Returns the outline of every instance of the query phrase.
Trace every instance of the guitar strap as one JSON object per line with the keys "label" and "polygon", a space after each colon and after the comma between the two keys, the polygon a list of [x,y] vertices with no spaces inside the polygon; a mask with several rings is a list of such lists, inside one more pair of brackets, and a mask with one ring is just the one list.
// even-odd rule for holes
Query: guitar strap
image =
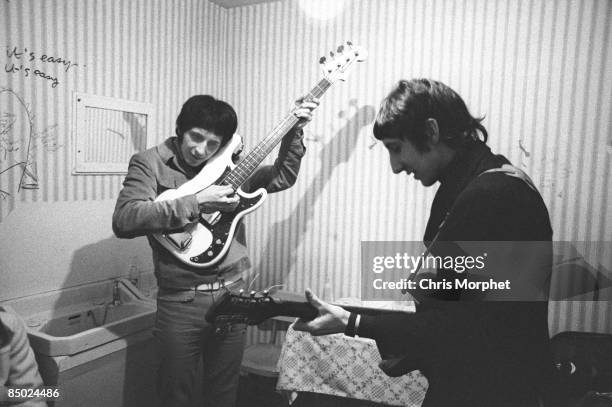
{"label": "guitar strap", "polygon": [[510,164],[503,164],[501,167],[497,168],[490,169],[479,174],[478,177],[479,177],[485,174],[494,173],[502,173],[519,179],[523,181],[533,190],[537,193],[537,190],[533,182],[529,176],[525,172],[518,168]]}
{"label": "guitar strap", "polygon": [[[500,173],[520,179],[528,185],[533,191],[538,192],[531,178],[522,170],[510,164],[503,164],[501,167],[490,169],[479,174],[472,182],[477,178],[485,174]],[[427,257],[430,254],[431,250],[436,243],[443,228],[452,210],[452,206],[438,227],[437,231],[430,243],[422,254],[423,257]],[[408,280],[412,281],[415,280],[417,275],[421,268],[422,264],[420,262],[415,271]],[[402,293],[406,295],[407,289],[402,289]]]}

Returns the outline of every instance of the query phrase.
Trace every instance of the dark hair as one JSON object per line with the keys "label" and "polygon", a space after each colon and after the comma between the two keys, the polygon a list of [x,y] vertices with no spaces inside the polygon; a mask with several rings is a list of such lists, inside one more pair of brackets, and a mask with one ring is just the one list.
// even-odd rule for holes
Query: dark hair
{"label": "dark hair", "polygon": [[12,338],[12,334],[4,324],[0,318],[0,347],[6,346],[7,345],[11,342]]}
{"label": "dark hair", "polygon": [[440,82],[427,79],[414,79],[409,81],[401,80],[383,101],[375,121],[373,131],[376,138],[380,140],[384,138],[402,138],[410,140],[418,150],[423,151],[427,150],[427,141],[425,133],[425,124],[428,117],[437,120],[441,138],[449,146],[456,149],[472,141],[481,141],[486,143],[488,134],[481,122],[484,118],[474,118],[469,112],[465,103],[459,95],[448,86]]}
{"label": "dark hair", "polygon": [[222,138],[221,146],[226,144],[231,138],[237,128],[237,116],[235,110],[226,102],[216,99],[209,95],[196,95],[189,98],[183,105],[181,111],[176,120],[176,134],[181,142],[184,134],[184,133],[192,128],[197,127],[209,131]]}

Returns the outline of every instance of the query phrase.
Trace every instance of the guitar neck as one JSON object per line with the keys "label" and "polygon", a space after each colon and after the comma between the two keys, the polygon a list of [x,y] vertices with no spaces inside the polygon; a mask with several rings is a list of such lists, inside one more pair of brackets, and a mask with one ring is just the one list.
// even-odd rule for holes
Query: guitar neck
{"label": "guitar neck", "polygon": [[[223,185],[230,185],[235,191],[247,180],[261,163],[278,144],[287,133],[296,125],[299,120],[294,114],[294,109],[286,116],[285,116],[263,141],[252,150],[248,154],[234,169],[221,179],[219,183]],[[332,83],[327,78],[322,78],[303,99],[307,100],[311,100],[315,98],[319,98],[328,90]]]}
{"label": "guitar neck", "polygon": [[[308,320],[312,320],[318,316],[318,310],[309,303],[307,302],[295,302],[291,302],[283,303],[283,307],[282,316],[301,318]],[[393,312],[401,312],[399,311],[367,308],[356,306],[352,306],[336,304],[331,305],[337,305],[348,311],[366,315],[376,315]]]}
{"label": "guitar neck", "polygon": [[[276,304],[275,310],[278,312],[277,315],[300,318],[308,320],[318,317],[318,310],[302,297],[298,298],[293,298],[277,298],[275,302]],[[348,311],[366,315],[377,315],[385,313],[402,312],[407,312],[404,310],[399,310],[381,309],[366,307],[355,305],[333,304],[339,306]]]}
{"label": "guitar neck", "polygon": [[[269,318],[280,316],[299,318],[306,320],[312,320],[319,315],[318,310],[307,301],[305,297],[299,294],[290,292],[278,292],[274,294],[256,297],[253,293],[247,296],[226,290],[206,313],[205,318],[210,323],[220,319],[228,319],[245,320],[251,325],[260,323]],[[366,307],[359,305],[351,305],[337,304],[341,307],[351,312],[369,315],[375,315],[392,312],[406,312],[406,310],[381,309]]]}
{"label": "guitar neck", "polygon": [[282,309],[279,306],[279,316],[283,316],[301,318],[307,320],[312,320],[318,316],[318,311],[308,302],[287,301],[281,303]]}

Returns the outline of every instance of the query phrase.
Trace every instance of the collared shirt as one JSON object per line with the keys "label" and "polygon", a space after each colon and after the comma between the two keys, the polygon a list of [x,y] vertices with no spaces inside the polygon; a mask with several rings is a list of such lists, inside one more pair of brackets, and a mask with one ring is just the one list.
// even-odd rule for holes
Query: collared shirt
{"label": "collared shirt", "polygon": [[[151,236],[152,233],[178,229],[198,220],[200,213],[196,195],[188,195],[172,200],[155,202],[156,197],[168,189],[175,189],[195,176],[199,171],[185,165],[179,154],[178,138],[172,136],[159,145],[133,156],[130,161],[127,174],[117,201],[113,217],[113,230],[119,238],[130,238],[146,235],[153,250],[153,262],[159,287],[174,289],[189,289],[201,284],[215,281],[219,276],[236,274],[250,267],[246,245],[244,225],[240,222],[227,254],[218,265],[207,268],[199,268],[189,267],[176,258]],[[282,141],[278,157],[273,165],[259,167],[241,188],[247,193],[263,187],[270,193],[289,188],[296,180],[305,148],[302,142],[303,134],[300,130],[291,132]]]}

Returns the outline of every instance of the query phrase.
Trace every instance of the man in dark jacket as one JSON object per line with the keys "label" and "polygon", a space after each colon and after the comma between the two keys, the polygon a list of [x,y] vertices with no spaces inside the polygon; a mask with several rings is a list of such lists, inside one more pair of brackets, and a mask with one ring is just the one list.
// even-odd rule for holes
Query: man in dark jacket
{"label": "man in dark jacket", "polygon": [[[321,314],[315,320],[297,322],[294,329],[308,331],[316,335],[342,332],[375,339],[383,358],[393,358],[398,363],[382,365],[394,376],[419,368],[428,380],[429,386],[423,406],[536,406],[553,368],[548,346],[547,309],[545,282],[548,277],[552,232],[546,205],[528,177],[502,156],[493,154],[486,144],[487,134],[479,119],[474,118],[459,95],[442,83],[425,79],[400,82],[383,101],[374,126],[374,135],[387,147],[393,172],[411,174],[426,187],[439,183],[424,236],[424,242],[433,256],[457,255],[462,242],[478,243],[483,249],[492,248],[497,241],[503,247],[490,272],[493,279],[508,277],[508,270],[502,270],[509,254],[522,253],[532,254],[534,246],[540,274],[517,273],[544,296],[536,298],[531,292],[513,292],[503,301],[488,300],[486,296],[475,296],[453,285],[453,289],[414,293],[421,299],[415,314],[358,315],[320,301],[309,289],[306,296]],[[467,278],[453,270],[440,269],[434,279],[452,281]]]}

